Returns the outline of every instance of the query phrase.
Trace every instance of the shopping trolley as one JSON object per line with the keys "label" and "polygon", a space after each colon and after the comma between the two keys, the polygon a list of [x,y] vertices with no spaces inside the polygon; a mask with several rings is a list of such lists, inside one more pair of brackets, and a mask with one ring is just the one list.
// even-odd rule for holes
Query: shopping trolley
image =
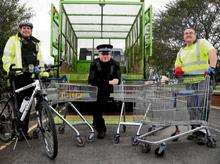
{"label": "shopping trolley", "polygon": [[[145,105],[145,103],[142,103],[143,93],[143,85],[124,84],[120,84],[122,85],[114,85],[113,93],[111,93],[111,97],[113,97],[115,101],[121,101],[122,103],[117,129],[116,133],[114,136],[114,141],[115,143],[119,143],[120,141],[120,132],[121,126],[122,126],[124,133],[126,130],[126,125],[135,126],[140,126],[140,122],[137,120],[140,120],[140,113],[135,113],[135,110],[136,106],[141,106],[143,107],[141,108],[145,108],[147,107],[141,105]],[[133,104],[133,113],[129,115],[133,117],[133,121],[126,121],[126,118],[125,103],[129,102]]]}
{"label": "shopping trolley", "polygon": [[[62,121],[61,125],[59,126],[58,130],[60,133],[64,133],[65,125],[66,123],[76,134],[76,142],[78,146],[84,146],[85,142],[84,138],[80,135],[79,131],[75,128],[75,125],[84,124],[85,124],[89,127],[90,131],[88,138],[87,138],[89,142],[93,142],[95,138],[94,133],[94,129],[81,113],[79,111],[73,103],[74,102],[95,102],[97,99],[97,87],[92,86],[88,85],[79,85],[68,83],[55,83],[52,85],[50,85],[50,87],[45,89],[48,95],[48,98],[54,108],[52,107],[51,107],[53,111]],[[67,112],[67,108],[68,110],[70,106],[82,120],[83,121],[82,123],[72,124],[66,119]],[[63,110],[64,112],[64,116],[60,114]]]}
{"label": "shopping trolley", "polygon": [[[137,144],[141,144],[143,152],[148,153],[151,149],[151,145],[159,145],[159,147],[155,149],[155,154],[158,156],[163,156],[166,148],[166,142],[177,139],[180,137],[193,132],[204,131],[207,147],[215,147],[216,145],[215,139],[211,135],[208,125],[208,112],[210,92],[210,78],[208,77],[204,80],[199,82],[193,83],[182,83],[166,85],[149,86],[145,86],[145,102],[149,107],[146,111],[142,121],[146,125],[150,126],[154,126],[154,128],[136,137]],[[176,131],[172,135],[167,137],[152,135],[170,126],[176,126]],[[189,128],[185,131],[180,133],[179,126],[186,126]],[[143,124],[140,124],[138,131],[140,131],[143,126]],[[192,130],[190,126],[193,126]]]}

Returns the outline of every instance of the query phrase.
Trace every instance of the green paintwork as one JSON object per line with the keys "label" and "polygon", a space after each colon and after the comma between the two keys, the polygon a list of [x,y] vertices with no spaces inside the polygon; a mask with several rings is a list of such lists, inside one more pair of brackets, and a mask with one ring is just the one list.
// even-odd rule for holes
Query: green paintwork
{"label": "green paintwork", "polygon": [[[70,66],[71,70],[71,74],[69,76],[71,81],[79,82],[87,80],[90,62],[88,61],[81,61],[77,60],[78,39],[100,39],[100,37],[77,37],[76,32],[73,28],[68,17],[72,14],[67,15],[63,5],[76,4],[98,4],[121,5],[119,6],[128,5],[137,5],[141,6],[141,7],[137,15],[125,14],[102,14],[104,13],[89,15],[92,16],[100,16],[101,20],[105,16],[113,17],[117,16],[128,17],[135,17],[135,20],[132,25],[127,36],[125,37],[114,37],[110,38],[106,37],[102,37],[102,39],[109,39],[109,43],[113,39],[119,39],[125,41],[125,53],[128,59],[127,77],[135,79],[145,78],[145,73],[148,67],[148,57],[152,55],[152,23],[153,16],[152,13],[152,6],[146,10],[145,9],[144,3],[139,0],[118,0],[120,1],[112,0],[60,0],[60,12],[58,13],[53,5],[51,7],[51,56],[54,56],[55,60],[55,63],[58,63],[61,58],[64,58]],[[87,14],[74,14],[80,16],[90,16]],[[119,24],[119,26],[127,26],[130,24]],[[106,23],[104,24],[102,20],[100,26],[107,25]],[[127,31],[120,31],[120,30],[116,33],[124,33]],[[105,31],[101,27],[101,32]],[[114,25],[112,22],[108,25]]]}

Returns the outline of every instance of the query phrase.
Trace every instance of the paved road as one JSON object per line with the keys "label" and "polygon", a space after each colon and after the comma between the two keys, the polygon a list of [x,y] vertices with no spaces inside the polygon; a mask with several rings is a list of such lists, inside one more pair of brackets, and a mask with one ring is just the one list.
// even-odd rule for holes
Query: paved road
{"label": "paved road", "polygon": [[[137,128],[132,127],[128,127],[126,133],[121,136],[121,140],[120,144],[113,144],[113,136],[117,127],[113,125],[109,125],[108,130],[107,137],[103,140],[97,140],[92,143],[86,143],[85,147],[77,147],[74,141],[73,132],[67,127],[64,134],[58,134],[59,144],[59,152],[57,158],[53,161],[48,159],[44,153],[39,140],[35,139],[31,139],[31,148],[28,148],[26,142],[19,142],[15,151],[12,151],[12,144],[1,150],[0,151],[0,164],[24,164],[28,163],[35,164],[51,164],[49,163],[58,164],[118,164],[140,164],[144,163],[155,164],[220,164],[220,137],[219,133],[213,133],[213,134],[217,140],[217,146],[215,149],[209,148],[205,146],[200,146],[196,144],[192,141],[188,141],[185,137],[181,138],[178,142],[169,142],[167,147],[165,156],[163,158],[159,158],[155,157],[154,151],[155,147],[153,147],[151,152],[147,154],[141,152],[140,146],[131,146],[131,138],[135,133]],[[220,110],[215,109],[211,113],[210,119],[220,130]],[[173,129],[169,129],[164,132],[158,133],[157,136],[165,136],[166,134],[170,134]],[[84,135],[88,134],[88,129],[84,127],[80,127],[80,132]],[[0,146],[4,145],[0,142]]]}

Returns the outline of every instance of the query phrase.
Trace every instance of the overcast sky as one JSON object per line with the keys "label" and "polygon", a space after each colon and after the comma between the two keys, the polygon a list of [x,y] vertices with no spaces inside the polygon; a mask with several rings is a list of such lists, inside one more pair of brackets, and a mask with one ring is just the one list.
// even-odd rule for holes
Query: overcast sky
{"label": "overcast sky", "polygon": [[[50,50],[50,11],[51,3],[53,3],[57,8],[58,10],[59,6],[59,0],[20,0],[21,3],[26,3],[27,8],[28,7],[32,7],[33,11],[34,11],[35,15],[31,20],[34,26],[33,32],[33,36],[34,36],[41,40],[42,47],[43,53],[45,56],[49,56]],[[167,2],[168,4],[170,0],[154,0],[153,2],[148,0],[145,0],[146,8],[150,5],[152,5],[154,11],[158,11],[159,9],[163,9],[163,7]],[[48,59],[48,57],[46,57],[47,62],[51,62],[52,60],[53,59]]]}

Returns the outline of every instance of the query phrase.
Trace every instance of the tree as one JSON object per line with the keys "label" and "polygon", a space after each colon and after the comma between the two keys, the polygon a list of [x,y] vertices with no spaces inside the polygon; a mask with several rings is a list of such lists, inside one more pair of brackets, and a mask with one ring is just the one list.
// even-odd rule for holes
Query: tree
{"label": "tree", "polygon": [[154,27],[154,44],[153,49],[154,55],[151,60],[155,61],[154,66],[161,70],[165,72],[167,70],[173,68],[177,52],[183,44],[183,32],[186,27],[195,27],[199,38],[207,38],[220,52],[220,4],[219,0],[178,0],[169,3],[165,6],[166,10],[159,12],[156,17]]}
{"label": "tree", "polygon": [[29,20],[33,15],[31,11],[31,8],[26,8],[24,3],[24,5],[19,4],[19,0],[0,0],[0,78],[2,75],[2,70],[3,72],[2,65],[2,60],[1,60],[4,48],[5,45],[9,37],[17,32],[19,22],[26,20]]}

